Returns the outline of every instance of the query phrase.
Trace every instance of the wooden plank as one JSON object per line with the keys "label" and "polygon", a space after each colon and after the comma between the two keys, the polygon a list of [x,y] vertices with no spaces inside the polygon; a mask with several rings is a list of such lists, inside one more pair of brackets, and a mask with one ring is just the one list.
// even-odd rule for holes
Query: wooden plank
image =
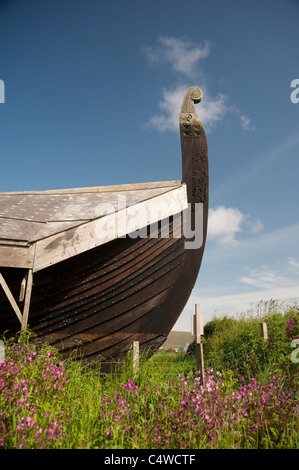
{"label": "wooden plank", "polygon": [[0,192],[0,244],[2,239],[13,246],[39,240],[81,224],[85,223],[98,217],[97,207],[110,207],[110,213],[119,212],[119,206],[128,207],[153,198],[178,187],[174,186],[168,187],[165,183],[160,186],[148,185],[124,185],[124,190],[112,191],[94,191],[88,192],[82,187],[82,191],[62,192],[54,194],[50,193],[17,193],[13,195]]}
{"label": "wooden plank", "polygon": [[33,278],[32,269],[29,269],[27,274],[25,298],[23,313],[22,321],[22,325],[21,329],[22,329],[26,328],[28,321],[28,319],[30,304],[32,289],[32,284]]}
{"label": "wooden plank", "polygon": [[0,283],[9,301],[19,320],[22,325],[22,314],[11,292],[4,278],[0,272]]}
{"label": "wooden plank", "polygon": [[149,188],[142,190],[128,190],[124,193],[121,191],[94,193],[82,193],[69,195],[68,201],[57,210],[50,220],[53,221],[77,221],[75,220],[88,221],[97,218],[97,208],[102,205],[104,207],[110,207],[110,212],[119,212],[119,206],[122,208],[132,206],[143,201],[156,197],[168,191],[170,188]]}
{"label": "wooden plank", "polygon": [[115,185],[102,186],[79,188],[73,188],[52,190],[36,191],[5,192],[0,193],[2,195],[15,195],[17,196],[22,195],[35,194],[46,195],[83,193],[98,192],[112,192],[117,191],[140,190],[154,188],[163,188],[168,187],[181,186],[181,180],[173,180],[169,181],[154,182],[142,183],[138,183]]}
{"label": "wooden plank", "polygon": [[0,239],[9,244],[17,246],[21,244],[26,245],[34,237],[33,236],[49,224],[28,220],[20,220],[12,218],[4,218],[0,216]]}
{"label": "wooden plank", "polygon": [[18,246],[0,245],[0,267],[5,267],[24,268],[28,269],[33,267],[34,256],[35,248],[34,246],[30,246],[24,247]]}
{"label": "wooden plank", "polygon": [[19,302],[23,302],[25,297],[26,287],[27,278],[27,274],[26,274],[21,283],[20,290],[19,298]]}
{"label": "wooden plank", "polygon": [[[106,243],[116,238],[122,237],[134,231],[139,228],[140,220],[140,214],[144,215],[142,227],[145,227],[156,222],[168,216],[178,213],[187,208],[186,186],[184,185],[176,189],[169,191],[148,201],[144,201],[140,203],[122,210],[117,213],[108,214],[107,216],[96,219],[69,230],[36,242],[36,251],[33,271],[36,272],[49,266]],[[150,210],[154,205],[161,210],[156,212]]]}
{"label": "wooden plank", "polygon": [[203,315],[200,314],[200,304],[196,304],[195,307],[195,328],[196,344],[202,343],[201,342],[201,335],[205,334],[204,333]]}

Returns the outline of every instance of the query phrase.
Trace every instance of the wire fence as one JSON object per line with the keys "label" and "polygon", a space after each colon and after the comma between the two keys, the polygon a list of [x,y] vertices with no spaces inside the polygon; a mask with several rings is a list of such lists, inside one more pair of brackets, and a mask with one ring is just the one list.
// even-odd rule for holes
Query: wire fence
{"label": "wire fence", "polygon": [[[163,351],[158,350],[150,358],[145,355],[141,354],[138,359],[138,363],[134,363],[132,356],[129,352],[126,358],[118,361],[114,360],[101,362],[96,368],[92,367],[86,367],[86,373],[93,373],[95,369],[99,375],[104,376],[110,375],[120,377],[120,376],[136,378],[137,377],[163,378],[167,380],[176,377],[188,376],[194,374],[198,374],[199,369],[196,354],[192,351],[183,352]],[[204,373],[213,369],[214,374],[216,371],[222,372],[228,369],[234,371],[246,365],[250,359],[250,352],[246,346],[242,346],[232,351],[224,352],[221,350],[216,353],[206,353],[204,359]]]}
{"label": "wire fence", "polygon": [[[213,369],[213,372],[221,372],[228,369],[234,371],[242,369],[246,369],[251,358],[251,352],[248,344],[242,344],[237,348],[225,352],[221,349],[209,348],[205,352],[205,346],[202,337],[204,336],[203,317],[199,312],[199,306],[196,304],[196,315],[192,315],[192,333],[195,339],[193,344],[189,346],[187,350],[178,352],[158,350],[150,357],[145,353],[140,353],[139,348],[139,342],[133,341],[131,349],[125,358],[120,360],[105,360],[96,366],[97,371],[100,375],[104,376],[108,374],[120,377],[123,375],[126,377],[130,376],[134,378],[141,377],[169,378],[199,373],[202,381],[206,371]],[[260,335],[256,329],[256,341],[258,337],[261,344],[265,345],[268,339],[267,324],[263,322],[260,325]],[[86,373],[92,373],[95,369],[94,367],[86,367]],[[266,361],[266,354],[261,347],[260,349],[263,354]]]}

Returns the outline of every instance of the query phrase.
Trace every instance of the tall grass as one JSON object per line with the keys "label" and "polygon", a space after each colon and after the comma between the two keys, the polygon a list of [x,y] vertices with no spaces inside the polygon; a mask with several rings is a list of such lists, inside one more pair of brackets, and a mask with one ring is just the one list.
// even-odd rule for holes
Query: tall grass
{"label": "tall grass", "polygon": [[[23,333],[5,346],[5,362],[0,365],[0,448],[124,448],[128,449],[147,448],[181,449],[190,448],[299,448],[298,421],[298,364],[290,361],[290,342],[299,335],[299,311],[297,305],[281,312],[276,304],[256,316],[243,316],[237,319],[226,316],[215,318],[205,326],[204,350],[206,371],[203,386],[197,371],[195,355],[189,354],[156,353],[151,358],[141,357],[139,371],[134,370],[130,356],[116,368],[113,374],[103,374],[99,367],[88,368],[79,361],[62,361],[58,353],[49,346],[38,347],[31,342],[29,332]],[[265,343],[259,336],[259,321],[267,321],[269,341]]]}

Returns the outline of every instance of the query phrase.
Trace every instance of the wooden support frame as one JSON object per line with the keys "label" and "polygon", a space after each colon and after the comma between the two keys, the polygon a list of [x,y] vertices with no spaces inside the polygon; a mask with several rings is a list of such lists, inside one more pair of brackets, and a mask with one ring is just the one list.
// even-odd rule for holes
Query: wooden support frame
{"label": "wooden support frame", "polygon": [[23,281],[22,280],[22,285],[26,284],[24,298],[24,305],[22,313],[12,293],[3,276],[0,271],[0,283],[16,315],[20,322],[21,326],[21,330],[25,329],[28,323],[28,319],[30,306],[31,296],[33,281],[33,276],[32,269],[28,269]]}

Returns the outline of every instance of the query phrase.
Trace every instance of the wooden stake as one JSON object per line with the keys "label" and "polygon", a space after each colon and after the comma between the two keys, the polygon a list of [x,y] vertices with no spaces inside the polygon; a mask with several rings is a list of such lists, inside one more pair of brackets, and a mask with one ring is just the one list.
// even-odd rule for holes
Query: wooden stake
{"label": "wooden stake", "polygon": [[200,314],[200,305],[196,303],[195,308],[195,315],[192,315],[191,324],[191,334],[195,336],[196,344],[197,344],[201,343],[201,336],[204,335],[203,315]]}
{"label": "wooden stake", "polygon": [[135,376],[138,371],[139,365],[139,341],[133,341],[133,360],[132,358],[133,366],[133,375]]}
{"label": "wooden stake", "polygon": [[196,345],[196,351],[197,363],[198,369],[200,373],[200,382],[203,386],[204,367],[204,359],[203,348],[203,344],[201,343],[197,344]]}
{"label": "wooden stake", "polygon": [[265,322],[261,322],[260,324],[261,332],[261,336],[262,336],[264,340],[268,340],[267,323]]}
{"label": "wooden stake", "polygon": [[203,384],[204,368],[204,361],[203,346],[201,342],[201,338],[204,334],[204,326],[203,315],[200,314],[200,305],[196,303],[195,308],[195,315],[192,315],[191,332],[195,337],[195,343],[197,362],[198,369],[200,373],[200,383]]}

